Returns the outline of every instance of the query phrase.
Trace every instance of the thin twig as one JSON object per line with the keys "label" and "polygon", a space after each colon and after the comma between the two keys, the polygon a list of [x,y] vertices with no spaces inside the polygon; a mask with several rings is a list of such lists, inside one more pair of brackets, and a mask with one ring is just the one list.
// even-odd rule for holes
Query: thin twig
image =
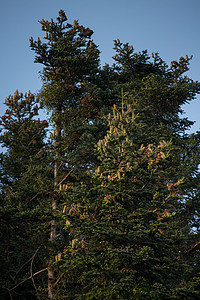
{"label": "thin twig", "polygon": [[21,267],[16,273],[16,275],[21,271],[23,267],[31,261],[30,271],[31,275],[30,277],[24,280],[18,284],[14,287],[10,289],[6,287],[2,287],[5,288],[7,290],[10,296],[10,299],[13,300],[12,296],[11,291],[17,287],[24,282],[30,279],[32,279],[34,287],[36,290],[37,293],[37,289],[34,282],[33,278],[36,274],[37,275],[38,272],[34,274],[32,272],[32,268],[34,259],[37,253],[41,247],[42,246],[39,246],[31,258],[21,266]]}
{"label": "thin twig", "polygon": [[[9,288],[2,286],[1,287],[1,288],[6,289],[8,291],[9,295],[11,300],[13,300],[12,294],[11,293],[9,289]],[[7,292],[4,292],[0,295],[3,295],[7,293]]]}
{"label": "thin twig", "polygon": [[30,201],[33,201],[37,196],[43,192],[42,190],[41,192],[39,192],[30,199]]}
{"label": "thin twig", "polygon": [[12,294],[11,294],[10,290],[8,290],[9,294],[11,300],[13,300]]}
{"label": "thin twig", "polygon": [[31,276],[25,279],[10,289],[7,288],[9,292],[17,288],[18,286],[31,279],[35,276],[47,270],[48,268],[47,267],[35,273]]}
{"label": "thin twig", "polygon": [[63,276],[65,273],[64,271],[53,285],[54,288]]}
{"label": "thin twig", "polygon": [[191,247],[187,252],[188,253],[192,252],[192,251],[200,245],[200,241],[198,241],[193,245]]}
{"label": "thin twig", "polygon": [[38,299],[39,299],[37,287],[36,288],[35,282],[33,276],[33,271],[32,273],[33,267],[33,262],[35,257],[37,253],[41,247],[42,246],[39,246],[32,257],[31,262],[30,269],[30,273],[34,288],[35,288]]}
{"label": "thin twig", "polygon": [[58,186],[63,183],[72,172],[73,172],[74,168],[72,168],[68,173],[57,185]]}
{"label": "thin twig", "polygon": [[29,261],[27,261],[22,265],[18,271],[16,271],[16,275],[14,276],[18,276],[17,275],[23,268],[23,267],[31,261],[32,257],[29,259],[27,260]]}

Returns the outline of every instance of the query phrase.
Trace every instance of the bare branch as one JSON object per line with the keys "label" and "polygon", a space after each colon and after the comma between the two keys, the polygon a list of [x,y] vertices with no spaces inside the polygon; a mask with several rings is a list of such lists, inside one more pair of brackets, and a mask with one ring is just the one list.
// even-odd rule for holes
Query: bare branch
{"label": "bare branch", "polygon": [[[11,293],[9,289],[9,288],[2,286],[1,287],[1,288],[6,289],[8,292],[11,300],[13,300],[12,294]],[[0,295],[3,295],[7,293],[7,292],[3,293]]]}
{"label": "bare branch", "polygon": [[48,268],[47,267],[43,269],[38,271],[38,272],[35,273],[31,276],[25,279],[10,289],[6,288],[9,292],[10,294],[10,290],[11,291],[15,289],[22,284],[27,281],[31,279],[37,275],[47,270]]}
{"label": "bare branch", "polygon": [[74,168],[72,168],[68,173],[57,185],[58,186],[63,183],[72,172],[73,172]]}
{"label": "bare branch", "polygon": [[65,273],[64,271],[59,277],[55,283],[54,282],[53,286],[54,288],[63,276]]}
{"label": "bare branch", "polygon": [[39,246],[32,257],[31,262],[30,269],[30,273],[34,288],[35,288],[38,299],[39,299],[37,287],[36,288],[35,282],[33,276],[33,271],[32,273],[33,267],[33,262],[35,257],[37,253],[41,247],[42,246]]}
{"label": "bare branch", "polygon": [[195,248],[196,248],[200,245],[200,241],[198,241],[193,245],[191,247],[187,252],[188,253],[193,252],[191,251],[195,250]]}

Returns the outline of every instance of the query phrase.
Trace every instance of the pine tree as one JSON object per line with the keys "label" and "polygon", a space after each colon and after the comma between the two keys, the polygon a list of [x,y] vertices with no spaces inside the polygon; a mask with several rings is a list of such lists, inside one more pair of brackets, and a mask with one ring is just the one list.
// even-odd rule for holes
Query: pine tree
{"label": "pine tree", "polygon": [[[88,155],[87,168],[83,175],[80,171],[71,175],[69,168],[66,173],[70,175],[68,183],[61,187],[60,196],[64,203],[63,211],[68,214],[64,218],[67,225],[64,229],[66,244],[64,251],[60,248],[60,252],[56,257],[57,261],[54,265],[59,280],[54,288],[57,297],[71,296],[89,299],[93,297],[102,298],[123,297],[128,298],[135,297],[143,299],[149,295],[150,299],[168,298],[192,297],[197,294],[198,286],[196,263],[198,259],[198,239],[199,235],[197,229],[199,208],[198,207],[198,189],[199,133],[190,135],[185,132],[194,124],[185,118],[181,118],[182,111],[181,105],[192,100],[200,90],[200,85],[183,75],[188,68],[190,58],[181,58],[179,62],[172,62],[170,69],[156,53],[152,62],[145,51],[138,54],[127,44],[123,45],[117,40],[115,47],[118,53],[115,57],[117,64],[101,73],[101,79],[108,73],[111,81],[115,82],[115,87],[109,85],[113,90],[110,95],[116,103],[120,103],[112,96],[122,88],[125,92],[122,105],[131,104],[131,109],[137,117],[131,122],[125,121],[123,126],[130,127],[128,134],[121,129],[121,135],[114,126],[116,133],[113,138],[113,144],[124,142],[119,147],[120,151],[113,154],[114,165],[113,172],[117,182],[114,186],[106,181],[105,188],[103,182],[98,175],[93,179],[94,164]],[[118,196],[125,194],[128,199],[122,210],[114,208],[117,212],[113,219],[120,224],[125,215],[125,220],[129,219],[127,213],[132,206],[131,200],[134,193],[134,185],[139,185],[137,181],[127,185],[121,187],[120,162],[122,165],[120,150],[127,164],[132,163],[133,156],[127,154],[123,149],[125,141],[130,141],[130,152],[135,152],[141,165],[137,166],[141,177],[141,182],[149,183],[147,191],[143,191],[144,184],[135,189],[138,193],[135,221],[131,222],[133,231],[137,231],[137,224],[141,222],[141,231],[145,233],[140,238],[141,244],[134,244],[135,262],[139,259],[137,255],[145,247],[144,258],[141,253],[141,270],[145,265],[144,261],[149,259],[148,272],[144,274],[137,270],[138,276],[133,277],[128,270],[124,280],[127,281],[120,290],[121,281],[114,281],[116,269],[114,264],[118,266],[121,256],[116,254],[123,242],[118,236],[118,227],[116,222],[113,227],[117,229],[117,233],[110,233],[111,224],[106,222],[107,217],[112,219],[112,209],[103,205],[107,196],[115,202],[116,196],[108,193],[113,189]],[[89,113],[88,126],[80,126],[82,119],[78,117],[73,120],[67,118],[67,131],[63,125],[63,136],[67,138],[67,151],[62,153],[62,160],[66,157],[67,167],[74,167],[76,161],[81,167],[86,165],[80,162],[80,154],[84,145],[88,146],[86,140],[88,129],[95,128],[95,120]],[[112,252],[109,241],[104,239],[106,234],[114,239],[115,235],[120,242],[116,247],[114,256],[107,254],[105,261],[99,248],[99,243],[103,244],[102,249],[108,244],[108,249]],[[106,149],[106,137],[99,149],[103,148],[100,162],[105,166],[105,172],[110,172],[112,162],[106,160],[112,148]],[[91,90],[95,82],[84,82],[85,91],[90,102],[97,100],[94,96],[97,90]],[[99,270],[106,263],[106,272],[113,274],[105,278]],[[155,168],[152,172],[156,174],[153,180],[151,172],[145,169],[152,163]],[[145,243],[146,239],[158,244],[152,248]],[[118,113],[117,122],[123,119],[122,114]],[[172,265],[175,270],[168,275],[166,270],[172,269]],[[113,281],[116,285],[116,290],[111,288]],[[99,83],[101,87],[104,80],[97,79]],[[169,199],[169,203],[163,204],[164,199]],[[152,234],[151,227],[155,229],[156,235]],[[132,249],[129,253],[129,257],[134,256]],[[152,266],[157,260],[156,271]],[[120,268],[127,270],[127,263]],[[152,157],[147,155],[148,151],[152,152]],[[128,173],[128,180],[134,176]],[[105,135],[105,126],[101,136]],[[67,110],[71,113],[74,117],[74,111]],[[103,116],[99,114],[101,123]],[[111,266],[108,261],[115,262]],[[156,173],[157,167],[161,174]],[[109,81],[105,79],[104,86]],[[81,269],[84,277],[80,276]],[[147,226],[145,231],[144,221]],[[118,274],[118,279],[123,280]],[[130,196],[127,189],[130,188]],[[127,231],[125,226],[125,236]],[[152,271],[154,275],[150,276]],[[99,281],[97,279],[101,274]]]}
{"label": "pine tree", "polygon": [[198,276],[198,271],[194,264],[189,264],[185,255],[187,251],[188,243],[193,235],[187,225],[182,223],[181,213],[184,209],[183,201],[185,192],[184,178],[175,179],[180,173],[172,175],[174,171],[175,154],[172,142],[160,141],[158,145],[145,143],[141,144],[143,138],[142,129],[142,124],[138,122],[134,112],[129,105],[125,110],[120,111],[114,106],[113,114],[108,116],[109,130],[104,139],[99,141],[97,149],[99,153],[101,162],[94,175],[91,174],[87,184],[77,185],[67,189],[66,196],[66,204],[63,217],[66,224],[65,228],[71,240],[59,257],[57,263],[58,268],[63,271],[62,279],[56,288],[59,298],[70,297],[78,299],[182,299],[179,297],[199,297],[198,286],[198,280],[194,278],[188,283],[188,273]]}
{"label": "pine tree", "polygon": [[[58,288],[61,295],[75,296],[81,299],[100,299],[116,297],[126,298],[147,299],[173,298],[178,299],[198,296],[199,283],[198,279],[199,273],[196,267],[199,256],[199,232],[198,228],[199,212],[198,170],[199,158],[199,133],[193,134],[185,133],[194,124],[186,118],[182,118],[183,112],[181,106],[195,98],[196,94],[200,92],[200,85],[184,75],[188,68],[190,58],[181,58],[179,62],[172,61],[170,69],[157,54],[153,55],[153,63],[145,52],[133,55],[133,49],[127,44],[123,45],[117,40],[115,47],[119,53],[115,58],[119,64],[112,67],[117,73],[116,84],[125,91],[125,98],[123,95],[122,107],[128,103],[132,106],[125,117],[114,109],[113,117],[114,121],[110,121],[110,132],[107,136],[99,145],[101,156],[100,170],[96,178],[89,179],[92,174],[88,175],[88,183],[84,182],[80,185],[76,184],[67,190],[65,211],[66,229],[72,241],[63,253],[62,259],[58,263],[59,268],[63,267],[63,274],[72,268],[73,272],[64,279]],[[138,240],[143,244],[134,245],[134,251],[130,252],[129,263],[133,260],[135,251],[135,263],[140,259],[137,255],[144,246],[146,252],[141,255],[141,270],[136,270],[137,276],[132,276],[131,272],[135,267],[127,272],[126,283],[120,290],[121,281],[115,281],[115,268],[119,263],[121,250],[126,242],[118,237],[119,233],[126,236],[128,231],[125,225],[119,230],[125,214],[126,223],[128,224],[128,213],[136,210],[135,221],[128,225],[129,229],[138,234]],[[113,254],[108,238],[115,240],[115,235],[120,244],[115,244],[117,254]],[[132,172],[124,172],[132,164],[135,155],[138,162]],[[102,275],[101,268],[106,263],[106,270],[108,277]],[[130,122],[129,115],[132,111],[138,117]],[[138,192],[136,208],[132,204],[136,191]],[[118,210],[120,196],[124,206]],[[110,253],[103,256],[107,244]],[[152,246],[155,242],[155,247],[147,246],[146,239]],[[125,147],[129,140],[129,151]],[[139,173],[139,180],[133,175]],[[144,270],[146,266],[148,270],[146,275]],[[113,228],[108,219],[113,221]],[[117,127],[120,121],[122,128]],[[63,283],[63,294],[60,290]],[[112,287],[115,282],[116,290]],[[114,213],[112,218],[112,204]],[[109,278],[112,283],[109,286]],[[77,275],[82,272],[83,276]],[[105,202],[109,203],[107,208]],[[99,174],[101,179],[98,181]]]}
{"label": "pine tree", "polygon": [[[158,144],[160,140],[171,140],[174,148],[174,160],[173,165],[174,169],[171,173],[171,179],[176,181],[180,178],[184,178],[184,185],[183,198],[181,202],[182,208],[180,215],[180,219],[179,226],[183,228],[186,226],[192,230],[185,240],[184,246],[185,248],[184,253],[185,263],[188,264],[188,270],[185,275],[187,279],[183,285],[188,287],[191,280],[191,289],[195,286],[197,290],[199,286],[198,279],[198,272],[196,268],[196,263],[199,258],[198,252],[199,252],[199,181],[199,132],[190,134],[189,131],[194,123],[184,117],[183,104],[189,103],[196,98],[196,95],[200,93],[200,83],[194,81],[185,74],[189,69],[189,64],[192,57],[182,57],[177,61],[172,61],[169,67],[161,58],[158,53],[153,53],[151,59],[146,50],[141,53],[135,53],[133,48],[128,44],[122,44],[118,39],[115,43],[115,48],[117,53],[114,58],[115,62],[114,68],[118,74],[119,83],[126,93],[126,101],[132,105],[132,106],[139,115],[138,121],[143,123],[143,137],[146,143],[154,143]],[[183,297],[185,289],[179,293]],[[184,294],[187,299],[190,295]]]}
{"label": "pine tree", "polygon": [[[111,86],[112,80],[109,75],[109,67],[101,70],[99,66],[99,51],[91,38],[93,31],[80,25],[76,20],[71,24],[67,23],[67,18],[64,11],[60,10],[59,15],[56,22],[43,20],[40,22],[42,26],[42,30],[46,32],[46,42],[36,41],[31,38],[30,43],[31,47],[36,53],[35,62],[43,65],[42,77],[43,85],[40,95],[40,104],[49,111],[53,128],[51,153],[54,155],[54,188],[55,192],[52,198],[52,210],[54,214],[54,218],[51,224],[51,238],[52,243],[56,242],[57,236],[59,229],[55,221],[58,208],[58,199],[62,198],[56,191],[63,188],[66,184],[74,184],[74,182],[83,180],[85,172],[88,168],[93,169],[97,161],[97,157],[94,152],[93,149],[98,139],[103,137],[106,131],[106,123],[102,116],[102,112],[109,108],[113,102],[112,96],[108,102],[107,99],[109,87],[107,85],[105,90],[105,79]],[[56,281],[52,267],[49,270],[49,285],[48,292],[51,299],[53,296],[53,286]]]}
{"label": "pine tree", "polygon": [[[17,92],[6,100],[7,111],[1,118],[1,129],[0,142],[7,150],[1,153],[0,170],[1,175],[0,220],[2,225],[0,257],[1,275],[0,282],[2,299],[35,299],[39,297],[57,299],[199,299],[200,282],[199,263],[199,179],[200,137],[199,132],[190,135],[187,131],[194,123],[183,117],[182,105],[191,101],[200,91],[200,84],[185,76],[191,57],[181,57],[179,61],[172,61],[170,68],[156,53],[149,57],[147,51],[136,53],[128,43],[124,44],[117,40],[114,45],[116,52],[113,66],[100,67],[99,51],[92,39],[93,30],[80,25],[76,20],[70,25],[65,14],[61,9],[57,21],[41,21],[46,41],[30,39],[30,45],[36,54],[35,62],[43,65],[42,76],[43,85],[38,100],[30,93],[23,95]],[[36,120],[39,105],[48,110],[52,134],[45,141],[47,121]],[[48,271],[48,288],[46,288],[46,275]],[[122,90],[122,99],[118,99]]]}
{"label": "pine tree", "polygon": [[1,136],[0,141],[3,147],[7,147],[6,151],[1,157],[2,171],[4,172],[1,179],[2,183],[13,184],[15,180],[19,180],[30,162],[30,157],[34,156],[41,148],[44,145],[45,129],[48,125],[46,121],[41,122],[39,119],[37,121],[35,118],[38,114],[38,102],[35,98],[33,94],[29,93],[24,95],[16,91],[14,97],[10,95],[6,100],[5,103],[8,107],[5,113],[1,118]]}
{"label": "pine tree", "polygon": [[146,50],[135,54],[134,48],[127,43],[123,44],[117,39],[114,47],[117,54],[113,57],[115,61],[114,68],[118,75],[118,83],[123,89],[126,96],[126,101],[132,104],[137,113],[138,112],[142,121],[146,124],[149,129],[147,133],[150,137],[151,141],[156,135],[160,140],[160,137],[167,138],[174,138],[174,142],[181,135],[185,134],[186,130],[190,129],[193,123],[186,118],[182,118],[183,112],[182,105],[188,103],[193,100],[200,91],[200,82],[195,82],[184,74],[189,70],[189,64],[192,57],[181,57],[179,61],[172,61],[170,67],[161,59],[158,53],[153,53],[151,59]]}
{"label": "pine tree", "polygon": [[[102,115],[107,112],[106,109],[111,107],[117,101],[115,95],[115,101],[112,91],[116,82],[112,69],[108,65],[101,69],[99,63],[99,56],[100,52],[92,39],[93,31],[79,24],[76,20],[71,24],[67,23],[67,18],[64,11],[60,10],[57,22],[43,20],[40,22],[42,26],[42,30],[46,32],[45,38],[47,42],[42,43],[41,40],[35,41],[31,37],[30,44],[32,49],[36,54],[35,62],[43,65],[42,75],[43,85],[40,95],[40,102],[49,112],[55,134],[60,136],[57,140],[59,146],[63,149],[67,163],[73,167],[77,159],[82,166],[87,168],[91,161],[95,161],[93,150],[94,145],[106,132],[105,120],[102,124]],[[86,138],[89,140],[86,144]]]}
{"label": "pine tree", "polygon": [[45,198],[45,184],[43,180],[47,183],[51,176],[44,163],[45,149],[45,141],[47,122],[36,118],[38,115],[39,105],[35,96],[29,92],[24,95],[16,91],[14,96],[10,96],[6,99],[5,103],[7,107],[5,114],[1,117],[1,132],[0,141],[5,150],[1,154],[1,188],[0,201],[1,241],[1,255],[0,259],[1,273],[0,279],[1,293],[1,299],[8,299],[9,297],[13,299],[35,299],[37,292],[38,281],[31,277],[35,273],[39,272],[39,278],[42,279],[40,271],[46,267],[44,257],[47,253],[48,237],[49,226],[48,223],[51,218],[51,214]]}

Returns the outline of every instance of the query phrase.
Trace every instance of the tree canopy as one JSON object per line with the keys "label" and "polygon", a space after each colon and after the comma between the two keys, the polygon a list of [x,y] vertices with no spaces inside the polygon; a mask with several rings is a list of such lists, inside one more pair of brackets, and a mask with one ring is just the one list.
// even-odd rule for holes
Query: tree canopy
{"label": "tree canopy", "polygon": [[[183,299],[200,299],[200,275],[199,271],[200,255],[200,203],[199,184],[200,132],[190,133],[193,122],[184,117],[183,104],[192,102],[200,92],[200,83],[194,81],[186,75],[192,57],[182,57],[169,65],[161,59],[158,53],[148,54],[147,50],[137,53],[129,43],[114,41],[115,53],[112,65],[100,66],[100,51],[92,39],[93,31],[79,24],[77,20],[70,24],[64,11],[60,10],[57,20],[40,20],[44,35],[44,40],[30,38],[30,47],[35,53],[35,63],[41,64],[42,89],[36,96],[30,92],[23,94],[17,91],[4,102],[7,108],[4,115],[0,117],[0,142],[4,150],[0,155],[0,198],[1,246],[0,265],[1,269],[0,284],[0,299]],[[40,120],[37,113],[42,110],[49,112],[48,120]]]}

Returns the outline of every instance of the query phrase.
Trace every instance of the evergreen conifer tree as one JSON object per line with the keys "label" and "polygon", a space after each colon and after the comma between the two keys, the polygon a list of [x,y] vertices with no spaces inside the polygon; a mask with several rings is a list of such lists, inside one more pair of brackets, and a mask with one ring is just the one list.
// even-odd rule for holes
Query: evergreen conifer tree
{"label": "evergreen conifer tree", "polygon": [[10,96],[6,99],[5,103],[7,107],[5,114],[1,117],[1,129],[0,142],[4,150],[1,154],[1,189],[0,200],[1,244],[0,269],[1,268],[0,284],[1,288],[1,299],[28,299],[35,299],[36,290],[38,285],[31,276],[35,273],[39,272],[46,267],[44,257],[47,252],[46,248],[48,244],[47,232],[49,231],[48,224],[51,217],[49,206],[46,202],[45,191],[48,181],[52,176],[45,166],[46,161],[45,154],[45,141],[47,122],[36,118],[38,115],[39,105],[35,96],[29,92],[24,95],[16,91],[14,96]]}
{"label": "evergreen conifer tree", "polygon": [[[82,181],[88,168],[93,169],[97,162],[97,158],[93,150],[95,143],[106,133],[106,122],[102,118],[102,113],[114,103],[111,96],[108,102],[108,92],[109,88],[105,83],[106,79],[111,86],[113,76],[109,77],[109,67],[101,70],[99,64],[99,51],[91,38],[93,31],[80,25],[76,20],[71,24],[67,23],[67,18],[63,10],[60,10],[57,22],[41,20],[42,30],[46,32],[46,42],[35,41],[31,37],[30,42],[31,47],[36,53],[35,62],[43,65],[42,77],[43,85],[40,95],[40,103],[49,111],[53,128],[51,153],[54,157],[54,190],[63,189],[67,184],[72,185],[77,181]],[[55,192],[52,198],[52,210],[54,214],[54,218],[51,223],[51,238],[52,243],[56,241],[59,229],[55,220],[58,207],[58,201],[61,197]],[[51,268],[49,270],[49,297],[53,298],[53,285],[57,281]]]}
{"label": "evergreen conifer tree", "polygon": [[[118,40],[115,44],[118,53],[115,57],[118,63],[112,68],[117,71],[116,84],[125,90],[122,106],[122,113],[115,108],[112,119],[109,115],[110,131],[98,147],[101,154],[100,161],[100,171],[96,173],[95,179],[90,173],[88,183],[76,184],[66,192],[66,229],[71,240],[63,253],[63,259],[58,262],[58,266],[64,266],[63,274],[68,274],[67,279],[63,277],[64,295],[75,296],[81,299],[112,299],[116,297],[123,299],[158,299],[162,298],[175,299],[198,297],[198,279],[199,273],[196,267],[196,263],[199,259],[199,232],[197,228],[199,209],[198,173],[199,157],[199,133],[193,134],[185,133],[194,124],[186,118],[182,118],[182,105],[194,99],[196,95],[200,90],[200,85],[183,74],[187,71],[190,58],[181,58],[179,62],[172,62],[170,69],[157,54],[153,55],[153,63],[145,52],[137,54],[133,53],[133,49],[127,44],[122,45]],[[129,263],[134,263],[134,255],[140,266],[140,271],[131,268],[127,273],[124,279],[120,277],[117,260],[123,261],[120,255],[126,241],[118,237],[119,231],[121,236],[128,235],[129,229],[133,231],[142,245],[136,243],[133,248],[128,244]],[[123,110],[123,105],[131,104],[127,114]],[[130,121],[129,114],[133,112],[138,117]],[[115,281],[115,274],[118,270],[119,281]],[[120,290],[123,279],[127,284]],[[144,245],[145,251],[137,257]],[[134,217],[129,216],[130,211],[134,211]],[[104,256],[106,249],[108,244],[108,254]],[[136,271],[137,275],[131,274],[132,270]],[[114,245],[114,252],[112,248],[112,238]],[[73,274],[68,273],[72,267]],[[106,208],[105,202],[110,203]],[[107,268],[102,269],[105,263]],[[129,218],[132,225],[128,224]],[[115,236],[119,243],[115,242]],[[83,276],[78,275],[81,271]],[[113,284],[117,289],[112,288]]]}
{"label": "evergreen conifer tree", "polygon": [[[78,20],[69,25],[64,11],[60,10],[57,21],[41,21],[46,41],[30,39],[30,45],[36,54],[35,62],[43,65],[42,76],[43,85],[38,100],[30,93],[23,95],[17,92],[6,100],[7,110],[1,121],[0,143],[7,149],[0,154],[1,190],[0,198],[1,246],[0,257],[1,275],[0,282],[2,299],[34,299],[39,298],[48,299],[199,299],[200,282],[199,269],[199,179],[200,133],[187,133],[193,123],[183,116],[182,105],[193,100],[200,91],[200,84],[187,77],[185,73],[188,69],[191,58],[187,56],[171,63],[170,68],[156,53],[149,57],[147,51],[135,53],[133,47],[116,40],[114,46],[116,53],[113,66],[100,67],[99,51],[92,39],[93,30],[79,25]],[[47,121],[36,120],[39,105],[49,111],[52,133],[45,141]],[[48,288],[45,272],[48,271]]]}
{"label": "evergreen conifer tree", "polygon": [[160,141],[158,145],[142,143],[143,136],[142,132],[143,126],[138,121],[130,105],[125,110],[119,111],[115,106],[112,114],[108,115],[109,130],[104,139],[99,141],[97,149],[99,153],[101,162],[94,175],[91,174],[87,184],[78,185],[68,189],[65,196],[66,200],[63,217],[66,224],[65,228],[71,240],[60,255],[57,264],[59,270],[63,272],[62,278],[56,289],[60,298],[69,297],[80,299],[175,299],[199,297],[198,282],[197,278],[199,274],[195,264],[198,259],[198,249],[192,260],[188,261],[187,254],[189,244],[195,237],[187,223],[183,224],[181,215],[185,208],[184,198],[185,194],[185,177],[176,178],[181,173],[174,175],[175,152],[172,142]]}

